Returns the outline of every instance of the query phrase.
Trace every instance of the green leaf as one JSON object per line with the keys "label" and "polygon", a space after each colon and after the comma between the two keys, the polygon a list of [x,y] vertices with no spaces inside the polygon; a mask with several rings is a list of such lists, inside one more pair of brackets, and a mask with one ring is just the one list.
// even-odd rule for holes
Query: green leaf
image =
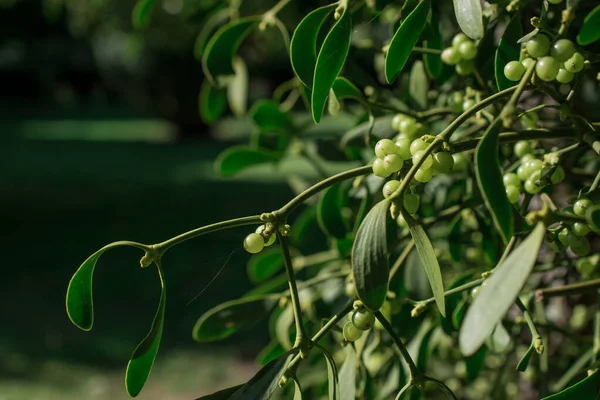
{"label": "green leaf", "polygon": [[268,248],[252,256],[248,262],[247,267],[247,272],[250,279],[253,283],[261,282],[274,276],[284,265],[283,257],[279,248]]}
{"label": "green leaf", "polygon": [[[370,123],[367,121],[346,132],[340,141],[340,146],[345,147],[354,142],[361,142],[364,147],[365,135],[369,134],[370,127]],[[388,138],[392,136],[396,133],[391,126],[391,122],[394,116],[390,115],[386,116],[375,118],[373,127],[370,133],[378,138]]]}
{"label": "green leaf", "polygon": [[[445,299],[446,311],[446,315],[453,316],[461,300],[465,300],[466,296],[465,294],[461,295],[450,296]],[[440,323],[442,328],[447,335],[452,335],[456,329],[451,318],[444,318],[440,316]],[[460,276],[452,282],[448,289],[449,290],[456,288],[470,281],[473,277],[473,273],[467,273]]]}
{"label": "green leaf", "polygon": [[317,343],[313,343],[315,347],[316,347],[321,351],[324,356],[326,361],[328,380],[329,385],[328,394],[328,400],[340,400],[340,385],[338,379],[338,373],[336,365],[334,360],[332,356],[327,349]]}
{"label": "green leaf", "polygon": [[386,223],[387,219],[387,212],[390,204],[389,200],[383,200],[374,206],[369,212],[358,229],[352,251],[352,265],[354,280],[358,296],[365,306],[372,310],[378,310],[384,302],[388,291],[389,269],[387,250]]}
{"label": "green leaf", "polygon": [[108,245],[95,252],[82,263],[71,279],[68,286],[66,298],[66,310],[69,317],[73,324],[85,331],[91,330],[94,320],[94,311],[92,289],[93,274],[97,261],[104,252],[112,248],[123,246],[127,246],[127,244],[119,242],[115,242]]}
{"label": "green leaf", "polygon": [[304,18],[297,26],[290,43],[290,57],[292,66],[297,77],[307,88],[312,88],[315,69],[317,61],[317,40],[319,32],[325,21],[332,11],[335,5],[333,4],[315,9]]}
{"label": "green leaf", "polygon": [[567,388],[560,392],[542,399],[543,400],[569,400],[578,399],[585,400],[583,399],[597,400],[600,392],[600,373],[597,369],[596,371],[581,381]]}
{"label": "green leaf", "polygon": [[289,133],[294,130],[291,118],[288,114],[280,110],[278,104],[270,100],[260,100],[255,103],[249,113],[254,122],[261,130],[268,131],[275,131],[283,133]]}
{"label": "green leaf", "polygon": [[428,360],[432,354],[431,354],[433,349],[431,348],[430,343],[434,333],[437,327],[434,326],[430,329],[423,335],[418,349],[418,354],[416,362],[417,367],[421,370],[426,370],[427,368]]}
{"label": "green leaf", "polygon": [[463,355],[468,356],[474,354],[493,331],[496,326],[514,302],[530,274],[535,264],[540,247],[545,235],[546,229],[543,224],[538,224],[523,242],[499,265],[493,270],[493,274],[486,280],[487,284],[481,287],[478,295],[467,312],[459,333],[459,344]]}
{"label": "green leaf", "polygon": [[535,348],[532,341],[530,346],[522,358],[519,362],[516,368],[517,371],[524,372],[527,370],[530,360],[532,356],[535,351]]}
{"label": "green leaf", "polygon": [[296,377],[291,377],[294,383],[294,396],[293,400],[303,400],[304,396],[303,395],[302,389],[300,383]]}
{"label": "green leaf", "polygon": [[514,226],[513,215],[513,208],[506,195],[502,174],[499,164],[499,135],[502,121],[498,118],[488,129],[476,147],[475,158],[477,182],[485,201],[486,206],[490,212],[493,220],[505,243],[510,239],[513,233]]}
{"label": "green leaf", "polygon": [[473,40],[477,40],[482,38],[484,33],[481,2],[480,0],[454,0],[454,9],[458,24],[463,32]]}
{"label": "green leaf", "polygon": [[492,334],[486,341],[486,345],[489,350],[494,353],[499,354],[504,353],[509,350],[511,338],[508,332],[504,327],[500,321],[494,329]]}
{"label": "green leaf", "polygon": [[[423,59],[427,72],[431,78],[438,79],[442,76],[444,65],[441,60],[441,55],[425,53],[423,55]],[[435,18],[432,14],[432,20],[429,26],[430,28],[431,35],[424,43],[425,48],[437,50],[443,50],[443,40],[439,30],[439,23],[438,18]]]}
{"label": "green leaf", "polygon": [[485,362],[487,354],[487,348],[484,344],[476,353],[470,356],[465,358],[465,362],[467,378],[469,382],[472,382],[478,377],[485,366]]}
{"label": "green leaf", "polygon": [[517,84],[509,80],[505,76],[503,67],[511,61],[518,61],[520,56],[520,50],[521,46],[517,43],[519,38],[523,36],[522,21],[522,16],[520,12],[517,12],[506,27],[495,53],[495,74],[497,86],[499,91],[509,88]]}
{"label": "green leaf", "polygon": [[290,350],[293,346],[291,337],[292,333],[291,328],[294,323],[294,315],[292,305],[288,304],[280,314],[276,322],[275,329],[276,337],[278,341],[285,350]]}
{"label": "green leaf", "polygon": [[279,381],[285,371],[285,368],[292,356],[291,352],[287,352],[270,362],[258,371],[251,380],[246,383],[228,398],[228,400],[267,400],[272,397],[273,392],[277,389]]}
{"label": "green leaf", "polygon": [[277,340],[272,340],[266,347],[261,350],[257,357],[257,363],[262,366],[266,365],[268,363],[283,354],[285,350]]}
{"label": "green leaf", "polygon": [[229,148],[221,153],[215,161],[216,171],[223,176],[232,176],[251,166],[278,161],[282,157],[279,153],[270,151],[253,149],[247,146],[235,146]]}
{"label": "green leaf", "polygon": [[423,62],[418,60],[413,63],[410,75],[409,86],[409,93],[411,98],[421,109],[425,109],[427,105],[427,97],[429,90],[429,83]]}
{"label": "green leaf", "polygon": [[214,393],[197,398],[196,400],[227,400],[237,391],[244,385],[240,384],[226,389],[223,389]]}
{"label": "green leaf", "polygon": [[132,15],[132,23],[135,29],[140,29],[146,27],[150,21],[150,15],[155,4],[157,0],[138,0],[133,10]]}
{"label": "green leaf", "polygon": [[226,89],[217,88],[211,84],[206,78],[202,84],[199,96],[199,112],[203,122],[207,124],[211,124],[217,121],[225,112],[227,105]]}
{"label": "green leaf", "polygon": [[230,336],[237,331],[248,329],[252,327],[261,319],[267,315],[275,304],[276,300],[272,296],[266,295],[255,295],[223,303],[211,309],[199,318],[194,327],[193,332],[193,339],[200,342],[205,342],[221,340]]}
{"label": "green leaf", "polygon": [[445,317],[445,301],[443,281],[439,264],[433,247],[426,233],[421,225],[417,224],[415,220],[410,215],[406,214],[405,218],[409,226],[410,232],[413,238],[418,253],[428,278],[438,309],[443,317]]}
{"label": "green leaf", "polygon": [[207,44],[202,60],[203,71],[212,84],[219,87],[223,87],[235,74],[233,66],[233,58],[242,42],[251,31],[259,22],[262,18],[255,16],[240,19],[222,26],[213,36]]}
{"label": "green leaf", "polygon": [[150,330],[148,334],[137,347],[133,353],[127,365],[125,381],[128,394],[132,397],[136,397],[142,390],[149,376],[160,345],[164,323],[164,319],[166,299],[166,289],[163,272],[161,266],[157,266],[158,271],[161,283],[161,294],[158,307]]}
{"label": "green leaf", "polygon": [[385,60],[385,74],[387,82],[390,83],[396,78],[403,68],[418,40],[421,33],[425,26],[430,9],[431,0],[422,0],[412,12],[405,18],[393,37],[388,49]]}
{"label": "green leaf", "polygon": [[462,226],[462,215],[458,213],[449,224],[449,231],[448,240],[449,248],[451,259],[455,262],[459,262],[462,260],[463,252],[463,246],[462,239],[463,241]]}
{"label": "green leaf", "polygon": [[230,109],[234,115],[240,117],[246,115],[248,96],[248,73],[246,65],[240,57],[236,56],[232,60],[233,69],[235,74],[233,79],[229,83],[227,87],[227,96]]}
{"label": "green leaf", "polygon": [[327,98],[331,89],[345,62],[348,53],[352,31],[352,21],[351,14],[346,8],[341,16],[329,32],[325,39],[317,57],[313,80],[313,87],[311,99],[311,111],[315,122],[319,123],[323,115]]}
{"label": "green leaf", "polygon": [[586,218],[587,222],[592,230],[595,232],[600,234],[600,205],[594,205],[587,210],[586,214]]}
{"label": "green leaf", "polygon": [[340,393],[340,400],[356,400],[356,374],[358,366],[358,358],[353,346],[346,346],[345,350],[346,356],[339,373]]}
{"label": "green leaf", "polygon": [[342,185],[339,183],[333,185],[326,190],[324,192],[317,206],[317,216],[318,222],[322,229],[325,233],[338,239],[342,239],[345,238],[347,230],[341,214],[343,200]]}
{"label": "green leaf", "polygon": [[577,37],[577,43],[582,46],[590,44],[600,39],[600,29],[598,28],[600,25],[600,5],[591,10],[585,18],[582,26]]}
{"label": "green leaf", "polygon": [[202,58],[208,43],[210,39],[217,29],[227,21],[231,16],[231,10],[228,8],[223,10],[218,10],[205,20],[201,30],[194,44],[194,56],[198,61],[202,61]]}
{"label": "green leaf", "polygon": [[351,81],[344,77],[337,77],[332,87],[335,94],[338,99],[341,100],[348,98],[354,99],[360,101],[364,100],[363,94]]}

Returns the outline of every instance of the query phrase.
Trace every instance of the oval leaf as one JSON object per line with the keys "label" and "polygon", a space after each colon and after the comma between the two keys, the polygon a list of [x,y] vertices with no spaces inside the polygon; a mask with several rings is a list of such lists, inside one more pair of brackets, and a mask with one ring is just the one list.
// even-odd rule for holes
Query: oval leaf
{"label": "oval leaf", "polygon": [[284,353],[286,353],[284,349],[277,340],[273,340],[264,348],[263,348],[257,357],[257,363],[262,366],[266,365],[268,363]]}
{"label": "oval leaf", "polygon": [[319,224],[325,233],[338,239],[343,239],[346,235],[347,230],[344,221],[340,212],[342,208],[342,197],[341,184],[338,183],[325,190],[317,206],[317,218]]}
{"label": "oval leaf", "polygon": [[506,89],[515,85],[517,83],[507,79],[504,73],[504,66],[511,61],[518,61],[520,54],[520,45],[517,41],[523,36],[522,21],[522,16],[520,12],[517,12],[506,27],[495,53],[495,74],[497,86],[499,91]]}
{"label": "oval leaf", "polygon": [[463,32],[473,40],[477,40],[482,38],[484,33],[483,26],[481,2],[480,0],[454,0],[454,9],[458,24]]}
{"label": "oval leaf", "polygon": [[166,298],[166,289],[162,269],[159,265],[158,270],[161,283],[161,294],[158,307],[150,330],[148,334],[137,347],[133,353],[127,366],[125,382],[128,394],[132,397],[136,397],[142,390],[147,380],[150,373],[160,345],[164,323],[164,318]]}
{"label": "oval leaf", "polygon": [[[441,58],[438,54],[434,54],[424,53],[423,58],[427,72],[431,78],[437,79],[441,77],[444,69],[444,63],[442,63]],[[436,50],[443,50],[443,42],[442,37],[439,31],[439,22],[432,16],[431,24],[429,25],[431,34],[429,38],[424,43],[425,48]]]}
{"label": "oval leaf", "polygon": [[462,355],[469,356],[474,354],[492,332],[514,302],[530,274],[532,269],[535,264],[540,247],[545,235],[546,229],[543,224],[538,224],[525,240],[499,265],[495,268],[492,275],[486,280],[487,285],[481,287],[478,295],[467,312],[459,333],[459,342]]}
{"label": "oval leaf", "polygon": [[325,21],[333,9],[334,5],[329,5],[314,10],[310,13],[300,22],[295,31],[291,40],[290,49],[290,57],[292,66],[297,77],[307,88],[312,88],[313,81],[317,57],[317,38],[320,30]]}
{"label": "oval leaf", "polygon": [[217,28],[221,26],[230,18],[232,13],[230,9],[226,9],[224,10],[219,10],[206,19],[200,32],[194,44],[194,56],[198,61],[202,61],[202,58],[208,43],[210,39],[215,32]]}
{"label": "oval leaf", "polygon": [[193,338],[197,341],[203,342],[221,340],[230,336],[237,331],[251,328],[262,318],[266,316],[276,302],[274,298],[268,295],[259,295],[257,296],[251,296],[236,300],[225,302],[207,311],[196,323],[193,330]]}
{"label": "oval leaf", "polygon": [[577,37],[577,41],[579,45],[584,46],[592,43],[600,39],[600,5],[592,10],[585,18],[582,26]]}
{"label": "oval leaf", "polygon": [[485,200],[486,206],[490,212],[495,225],[506,244],[513,233],[514,226],[513,215],[513,208],[507,197],[499,164],[499,135],[502,121],[498,118],[488,129],[476,147],[475,158],[477,183]]}
{"label": "oval leaf", "polygon": [[340,100],[350,98],[361,101],[364,100],[363,93],[350,81],[344,77],[337,77],[332,88],[335,93],[336,97]]}
{"label": "oval leaf", "polygon": [[227,104],[226,90],[224,89],[213,86],[208,80],[205,79],[201,87],[199,98],[199,112],[203,122],[207,124],[212,124],[220,118],[226,110]]}
{"label": "oval leaf", "polygon": [[268,151],[255,149],[245,146],[235,146],[229,148],[221,153],[217,158],[215,162],[217,172],[224,176],[231,176],[236,174],[251,166],[278,161],[281,157],[279,153]]}
{"label": "oval leaf", "polygon": [[274,102],[270,100],[260,100],[255,103],[250,112],[250,115],[254,122],[261,130],[268,131],[275,131],[285,133],[290,133],[293,129],[292,120],[288,114],[280,110],[278,105]]}
{"label": "oval leaf", "polygon": [[140,29],[145,27],[149,24],[150,20],[150,15],[155,4],[157,0],[138,0],[133,10],[132,15],[132,24],[136,29]]}
{"label": "oval leaf", "polygon": [[340,400],[340,387],[338,379],[338,373],[336,365],[334,360],[331,354],[323,347],[317,343],[313,343],[323,354],[325,358],[326,362],[329,386],[328,395],[328,400]]}
{"label": "oval leaf", "polygon": [[259,253],[252,256],[249,261],[247,267],[247,272],[249,277],[252,282],[257,283],[265,280],[273,276],[284,266],[283,257],[280,250],[277,248],[263,250]]}
{"label": "oval leaf", "polygon": [[534,347],[533,341],[530,346],[524,355],[519,362],[516,368],[517,371],[521,372],[525,372],[527,369],[532,356],[534,354],[535,350],[535,345]]}
{"label": "oval leaf", "polygon": [[449,224],[449,233],[448,238],[449,250],[451,258],[454,262],[460,262],[462,259],[463,251],[463,247],[462,218],[462,214],[458,214]]}
{"label": "oval leaf", "polygon": [[352,265],[354,280],[358,296],[365,306],[372,310],[378,310],[384,302],[388,291],[389,269],[387,250],[386,223],[388,210],[390,203],[387,199],[375,205],[369,212],[358,229],[352,252]]}
{"label": "oval leaf", "polygon": [[425,109],[427,105],[427,97],[429,90],[429,81],[425,69],[425,67],[422,61],[419,60],[414,62],[411,70],[409,84],[409,92],[410,96],[414,103],[418,105],[420,109]]}
{"label": "oval leaf", "polygon": [[323,115],[328,95],[345,62],[349,49],[352,30],[352,22],[351,13],[346,9],[327,35],[317,57],[313,81],[313,89],[311,99],[311,111],[315,122],[319,123]]}
{"label": "oval leaf", "polygon": [[346,346],[345,350],[346,356],[339,373],[340,393],[340,400],[356,400],[356,375],[358,364],[358,358],[353,346]]}
{"label": "oval leaf", "polygon": [[287,352],[268,363],[255,374],[252,379],[245,384],[227,399],[230,400],[265,400],[270,399],[273,393],[278,386],[279,381],[285,371],[288,362],[292,356],[291,352]]}
{"label": "oval leaf", "polygon": [[251,31],[260,21],[260,17],[255,16],[240,19],[223,26],[216,32],[207,45],[202,60],[202,64],[205,75],[210,80],[213,85],[221,87],[236,74],[232,64],[234,56],[242,42]]}
{"label": "oval leaf", "polygon": [[600,234],[600,205],[596,205],[589,208],[586,213],[586,218],[587,222],[592,230],[595,232]]}
{"label": "oval leaf", "polygon": [[588,399],[592,400],[597,399],[600,392],[600,373],[597,369],[596,371],[581,381],[556,394],[544,398],[541,400],[557,400]]}
{"label": "oval leaf", "polygon": [[431,0],[423,0],[417,6],[404,20],[394,35],[390,44],[388,50],[385,60],[385,74],[387,82],[390,83],[395,79],[402,70],[409,56],[417,42],[421,33],[425,26],[430,8]]}

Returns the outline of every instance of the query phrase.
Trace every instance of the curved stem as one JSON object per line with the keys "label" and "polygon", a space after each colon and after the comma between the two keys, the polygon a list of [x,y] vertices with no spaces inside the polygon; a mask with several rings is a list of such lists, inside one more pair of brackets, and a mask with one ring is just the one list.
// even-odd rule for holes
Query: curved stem
{"label": "curved stem", "polygon": [[383,326],[388,333],[392,338],[403,358],[408,365],[410,374],[409,381],[410,382],[414,381],[416,377],[417,378],[421,377],[422,375],[409,353],[406,347],[400,338],[396,334],[393,328],[387,319],[382,315],[380,311],[375,311],[374,314],[377,319]]}
{"label": "curved stem", "polygon": [[392,280],[402,265],[406,260],[408,256],[412,250],[415,244],[414,240],[411,239],[407,244],[403,251],[402,252],[396,260],[394,264],[390,270],[390,281]]}
{"label": "curved stem", "polygon": [[[550,139],[569,138],[574,139],[574,135],[575,131],[571,128],[563,128],[550,130],[543,129],[527,130],[511,132],[504,132],[499,135],[499,141],[502,143],[510,143],[522,140]],[[477,138],[451,144],[452,152],[456,153],[475,149],[481,138]]]}
{"label": "curved stem", "polygon": [[532,343],[535,350],[538,354],[543,354],[544,348],[541,335],[539,333],[531,315],[525,305],[519,297],[517,297],[516,302],[517,305],[522,312],[525,320],[530,330],[532,337]]}
{"label": "curved stem", "polygon": [[[454,295],[459,294],[463,292],[471,289],[480,285],[484,282],[485,278],[480,278],[462,285],[444,292],[444,297],[450,297]],[[415,301],[407,298],[405,300],[407,303],[414,304],[416,309],[417,307],[421,313],[426,307],[427,307],[435,302],[435,298],[433,297],[420,301]]]}

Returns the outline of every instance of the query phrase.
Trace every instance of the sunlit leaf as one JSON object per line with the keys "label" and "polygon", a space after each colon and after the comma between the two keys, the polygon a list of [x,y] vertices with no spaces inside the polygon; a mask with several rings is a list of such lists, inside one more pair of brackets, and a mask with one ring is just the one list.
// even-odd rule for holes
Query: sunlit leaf
{"label": "sunlit leaf", "polygon": [[218,88],[212,85],[209,81],[205,79],[201,87],[199,98],[199,109],[200,115],[204,123],[211,124],[218,120],[224,113],[227,107],[227,91],[222,88]]}
{"label": "sunlit leaf", "polygon": [[161,294],[158,307],[150,330],[148,334],[137,347],[133,353],[127,365],[125,381],[127,391],[130,396],[135,397],[141,392],[147,380],[150,373],[160,345],[164,323],[164,318],[166,299],[166,289],[162,267],[157,266],[161,283]]}
{"label": "sunlit leaf", "polygon": [[317,206],[317,217],[319,224],[325,233],[339,239],[345,238],[347,230],[344,221],[340,212],[342,209],[342,186],[338,183],[325,190]]}
{"label": "sunlit leaf", "polygon": [[270,151],[254,149],[246,146],[235,146],[229,148],[221,153],[217,158],[215,162],[216,171],[223,176],[232,176],[252,166],[267,163],[273,163],[279,160],[281,157],[280,153]]}
{"label": "sunlit leaf", "polygon": [[262,368],[254,375],[252,379],[245,384],[229,397],[228,400],[267,400],[271,397],[273,393],[278,387],[279,381],[285,371],[285,368],[292,356],[290,352],[288,352],[278,357],[270,362]]}
{"label": "sunlit leaf", "polygon": [[280,271],[284,264],[283,257],[279,248],[268,248],[252,256],[248,262],[247,267],[247,272],[251,281],[255,283],[261,282],[269,278],[273,277],[276,273]]}
{"label": "sunlit leaf", "polygon": [[521,46],[517,42],[523,34],[522,24],[523,20],[521,13],[517,12],[506,27],[495,53],[495,71],[496,83],[499,91],[506,89],[515,85],[517,83],[507,79],[504,73],[504,66],[511,61],[518,61],[519,59]]}
{"label": "sunlit leaf", "polygon": [[336,6],[332,4],[314,10],[305,17],[298,25],[292,37],[290,48],[290,57],[292,66],[296,75],[301,82],[309,88],[312,88],[317,58],[317,38],[320,30],[327,18]]}
{"label": "sunlit leaf", "polygon": [[546,229],[543,224],[538,224],[523,242],[512,252],[506,258],[503,263],[497,266],[490,277],[486,279],[487,284],[481,287],[478,295],[468,310],[459,332],[459,342],[462,355],[469,356],[474,354],[493,331],[497,324],[503,317],[514,302],[530,274],[532,269],[535,264],[540,247],[545,235]]}
{"label": "sunlit leaf", "polygon": [[592,230],[595,232],[600,234],[600,205],[594,205],[596,206],[589,207],[589,208],[586,213],[586,218],[587,222]]}
{"label": "sunlit leaf", "polygon": [[293,126],[291,118],[288,114],[280,110],[278,104],[270,100],[260,100],[255,103],[249,113],[253,121],[261,130],[268,131],[275,131],[283,133],[291,133]]}
{"label": "sunlit leaf", "polygon": [[348,53],[352,31],[352,20],[350,11],[346,9],[327,35],[320,50],[317,58],[314,72],[312,96],[311,97],[311,111],[315,122],[319,123],[322,117],[329,92],[342,69]]}
{"label": "sunlit leaf", "polygon": [[600,39],[600,5],[591,10],[585,18],[582,26],[577,37],[577,43],[582,46],[590,44]]}
{"label": "sunlit leaf", "polygon": [[361,101],[364,100],[364,95],[351,81],[344,77],[337,77],[332,88],[335,93],[336,97],[340,100],[350,98]]}
{"label": "sunlit leaf", "polygon": [[427,105],[427,97],[429,90],[429,83],[423,62],[418,60],[414,62],[411,70],[409,84],[409,93],[411,98],[421,109],[425,109]]}
{"label": "sunlit leaf", "polygon": [[246,114],[248,97],[248,71],[245,62],[240,57],[236,56],[232,60],[233,69],[235,74],[233,79],[229,83],[227,87],[227,96],[230,109],[234,115],[239,117]]}
{"label": "sunlit leaf", "polygon": [[208,43],[204,52],[202,60],[203,69],[206,76],[213,85],[221,87],[232,79],[235,74],[233,66],[233,59],[239,47],[245,38],[258,23],[261,18],[255,16],[240,19],[223,26],[217,30]]}
{"label": "sunlit leaf", "polygon": [[454,0],[454,9],[458,24],[463,32],[473,40],[477,40],[482,38],[484,33],[481,2],[480,0]]}
{"label": "sunlit leaf", "polygon": [[527,370],[530,361],[532,356],[535,352],[535,348],[533,344],[534,343],[532,343],[522,358],[519,362],[516,368],[517,371],[524,372]]}
{"label": "sunlit leaf", "polygon": [[153,8],[157,0],[138,0],[133,10],[132,15],[132,24],[136,29],[140,29],[145,27],[149,24],[150,20],[150,16]]}
{"label": "sunlit leaf", "polygon": [[582,400],[584,399],[597,400],[600,392],[600,373],[597,369],[596,371],[581,381],[567,388],[560,392],[542,399],[543,400],[570,400],[577,399]]}
{"label": "sunlit leaf", "polygon": [[346,346],[345,353],[346,357],[339,371],[340,395],[340,400],[356,400],[356,376],[358,365],[358,358],[356,353],[352,346]]}
{"label": "sunlit leaf", "polygon": [[193,333],[194,340],[202,342],[221,340],[234,334],[235,332],[251,328],[269,313],[277,300],[268,295],[255,295],[246,297],[236,300],[225,302],[211,309],[201,316],[194,326]]}
{"label": "sunlit leaf", "polygon": [[513,208],[507,197],[499,164],[499,137],[502,121],[498,118],[488,129],[477,146],[475,154],[476,175],[478,185],[485,200],[486,206],[490,212],[495,224],[505,243],[507,243],[513,233],[514,226],[513,217]]}
{"label": "sunlit leaf", "polygon": [[402,22],[400,26],[394,35],[388,49],[385,61],[385,74],[387,82],[390,83],[395,79],[402,70],[410,54],[418,41],[419,37],[425,26],[430,9],[431,0],[423,0],[417,6]]}
{"label": "sunlit leaf", "polygon": [[386,227],[387,213],[390,203],[387,199],[375,205],[369,212],[358,229],[352,251],[352,264],[354,280],[358,296],[367,308],[374,310],[378,310],[384,302],[388,290],[389,268],[387,249]]}

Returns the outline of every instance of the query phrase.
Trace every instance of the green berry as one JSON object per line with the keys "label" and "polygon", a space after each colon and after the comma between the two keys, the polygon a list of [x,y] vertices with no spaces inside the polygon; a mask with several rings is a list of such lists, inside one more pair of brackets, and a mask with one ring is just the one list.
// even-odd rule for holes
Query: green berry
{"label": "green berry", "polygon": [[352,322],[348,322],[344,325],[343,330],[343,336],[345,340],[349,342],[353,342],[357,340],[362,336],[363,332],[355,327]]}
{"label": "green berry", "polygon": [[511,61],[505,65],[504,70],[504,74],[507,79],[511,81],[519,81],[522,77],[525,72],[525,67],[520,62],[516,61]]}
{"label": "green berry", "polygon": [[565,177],[565,173],[564,169],[560,166],[558,166],[554,172],[551,177],[551,182],[555,184],[563,181]]}
{"label": "green berry", "polygon": [[572,81],[574,77],[574,73],[570,72],[563,68],[560,68],[556,78],[557,82],[565,84],[568,83]]}
{"label": "green berry", "polygon": [[583,236],[587,235],[590,231],[590,227],[585,223],[581,222],[577,222],[573,224],[572,229],[573,234],[577,236]]}
{"label": "green berry", "polygon": [[588,277],[594,273],[597,266],[593,264],[589,258],[585,258],[587,259],[581,259],[577,260],[576,265],[576,267],[578,271],[582,276],[587,277]]}
{"label": "green berry", "polygon": [[401,182],[397,180],[391,180],[385,183],[382,191],[385,198],[387,198],[391,196],[400,186]]}
{"label": "green berry", "polygon": [[530,142],[525,140],[520,140],[522,141],[517,141],[514,146],[514,152],[516,156],[520,158],[526,155],[527,154],[531,154],[532,152],[532,148]]}
{"label": "green berry", "polygon": [[468,161],[467,157],[462,153],[456,153],[452,155],[452,156],[454,160],[454,165],[453,170],[456,171],[464,171],[467,169]]}
{"label": "green berry", "polygon": [[513,204],[518,202],[520,197],[520,190],[518,186],[508,185],[505,189],[508,200]]}
{"label": "green berry", "polygon": [[463,106],[464,97],[462,93],[457,91],[451,94],[448,100],[448,105],[454,114],[459,114],[463,112]]}
{"label": "green berry", "polygon": [[400,130],[400,126],[401,122],[407,118],[407,116],[403,114],[396,114],[393,118],[391,124],[392,129],[399,132]]}
{"label": "green berry", "polygon": [[408,225],[402,214],[400,213],[396,219],[396,224],[397,222],[398,227],[403,228],[407,228],[408,226]]}
{"label": "green berry", "polygon": [[535,58],[539,58],[544,56],[548,53],[550,46],[550,42],[549,38],[545,35],[541,34],[538,34],[527,42],[526,47],[528,54]]}
{"label": "green berry", "polygon": [[463,101],[462,107],[463,111],[466,111],[472,107],[476,104],[476,101],[473,99],[467,99]]}
{"label": "green berry", "polygon": [[465,76],[469,75],[473,73],[475,68],[474,64],[472,60],[464,60],[456,64],[455,70],[457,74],[461,76]]}
{"label": "green berry", "polygon": [[357,309],[352,313],[351,320],[354,326],[358,329],[362,331],[368,330],[372,328],[375,322],[375,317],[373,313],[369,310],[363,307]]}
{"label": "green berry", "polygon": [[398,154],[403,160],[407,160],[411,158],[412,154],[410,152],[410,146],[412,142],[412,140],[406,137],[402,137],[397,139],[395,143],[397,150],[396,154]]}
{"label": "green berry", "polygon": [[382,159],[387,155],[391,154],[395,154],[397,150],[395,143],[389,139],[380,139],[375,146],[375,153],[378,158]]}
{"label": "green berry", "polygon": [[564,64],[564,68],[569,72],[573,73],[577,73],[581,71],[584,67],[585,59],[583,55],[581,53],[575,52]]}
{"label": "green berry", "polygon": [[[392,304],[388,301],[386,299],[379,310],[382,315],[384,316],[387,321],[391,321],[392,317]],[[374,327],[380,330],[384,330],[385,329],[377,319],[375,323]]]}
{"label": "green berry", "polygon": [[387,172],[391,174],[392,173],[399,171],[402,167],[404,162],[403,160],[399,155],[395,154],[389,154],[384,157],[383,162],[384,167]]}
{"label": "green berry", "polygon": [[537,112],[533,111],[531,111],[521,116],[520,119],[521,122],[526,129],[536,129],[539,118]]}
{"label": "green berry", "polygon": [[473,300],[475,300],[479,294],[480,290],[481,290],[480,286],[477,286],[470,290],[470,295]]}
{"label": "green berry", "polygon": [[576,201],[573,207],[573,210],[576,215],[583,217],[586,215],[587,209],[593,205],[592,201],[588,199],[581,199],[577,201]]}
{"label": "green berry", "polygon": [[385,178],[392,174],[388,172],[387,171],[384,164],[384,163],[382,159],[376,158],[372,165],[373,171],[373,173],[377,176],[384,178]]}
{"label": "green berry", "polygon": [[519,188],[521,184],[521,181],[518,176],[514,173],[508,173],[503,176],[503,182],[505,186],[515,186]]}
{"label": "green berry", "polygon": [[450,65],[455,65],[462,60],[461,53],[452,47],[450,47],[443,50],[441,55],[441,59],[443,63]]}
{"label": "green berry", "polygon": [[[265,247],[268,247],[275,243],[276,238],[276,234],[273,233],[269,235],[268,239],[266,239],[265,243]],[[267,226],[265,225],[261,225],[256,229],[255,233],[260,234],[264,239],[263,232]]]}
{"label": "green berry", "polygon": [[547,1],[551,4],[559,4],[563,2],[565,0],[549,0]]}
{"label": "green berry", "polygon": [[560,69],[561,64],[557,60],[550,56],[545,56],[538,60],[536,67],[536,73],[539,78],[544,81],[550,81],[555,80],[557,76]]}
{"label": "green berry", "polygon": [[531,194],[535,194],[539,193],[542,189],[542,187],[537,185],[536,182],[539,179],[540,175],[539,171],[537,171],[530,176],[530,178],[525,181],[524,188],[527,192]]}
{"label": "green berry", "polygon": [[584,237],[580,237],[572,235],[570,246],[571,251],[576,255],[580,257],[585,256],[589,254],[591,248],[590,243],[588,239]]}
{"label": "green berry", "polygon": [[410,153],[413,155],[422,150],[424,150],[428,147],[428,143],[424,141],[419,138],[416,138],[418,139],[413,140],[410,146]]}
{"label": "green berry", "polygon": [[532,63],[535,63],[535,60],[533,58],[527,57],[521,61],[521,63],[525,68],[526,70],[529,69],[529,68]]}
{"label": "green berry", "polygon": [[553,43],[550,49],[550,55],[560,62],[564,62],[568,60],[575,52],[575,47],[572,41],[565,39],[560,39]]}
{"label": "green berry", "polygon": [[469,40],[461,43],[458,47],[458,51],[463,60],[473,60],[477,55],[477,48],[475,44],[471,41]]}
{"label": "green berry", "polygon": [[258,253],[264,249],[265,243],[263,236],[259,234],[255,233],[250,233],[244,240],[243,245],[245,250],[252,254]]}
{"label": "green berry", "polygon": [[560,231],[558,235],[558,238],[560,242],[563,246],[567,247],[569,246],[572,234],[570,233],[569,229],[565,228]]}
{"label": "green berry", "polygon": [[433,169],[431,168],[426,169],[420,168],[419,168],[415,174],[415,175],[414,179],[422,183],[428,182],[432,177],[433,175]]}
{"label": "green berry", "polygon": [[530,175],[523,164],[517,168],[516,174],[521,181],[526,181],[529,177]]}
{"label": "green berry", "polygon": [[453,169],[454,165],[454,158],[448,153],[441,151],[433,155],[433,166],[434,172],[441,173],[448,173]]}
{"label": "green berry", "polygon": [[404,134],[409,137],[411,137],[415,136],[418,130],[418,128],[417,124],[415,120],[411,118],[406,118],[400,122],[399,129],[400,127],[399,132]]}
{"label": "green berry", "polygon": [[531,161],[535,160],[535,156],[531,153],[527,153],[521,157],[521,165],[525,165]]}
{"label": "green berry", "polygon": [[459,46],[464,42],[471,41],[471,40],[466,34],[462,33],[459,33],[453,37],[452,41],[452,45],[453,47],[458,49]]}
{"label": "green berry", "polygon": [[403,203],[404,207],[408,213],[413,214],[418,210],[419,206],[419,196],[415,194],[411,193],[406,193],[404,194]]}
{"label": "green berry", "polygon": [[535,159],[528,162],[527,163],[525,167],[529,172],[531,175],[538,171],[541,171],[543,167],[543,163],[542,160],[536,159]]}
{"label": "green berry", "polygon": [[421,166],[420,164],[420,168],[425,169],[430,169],[433,165],[433,159],[431,155],[427,155],[425,158],[426,153],[425,150],[419,150],[414,154],[412,158],[413,164],[417,164],[421,162],[421,160],[423,160]]}

